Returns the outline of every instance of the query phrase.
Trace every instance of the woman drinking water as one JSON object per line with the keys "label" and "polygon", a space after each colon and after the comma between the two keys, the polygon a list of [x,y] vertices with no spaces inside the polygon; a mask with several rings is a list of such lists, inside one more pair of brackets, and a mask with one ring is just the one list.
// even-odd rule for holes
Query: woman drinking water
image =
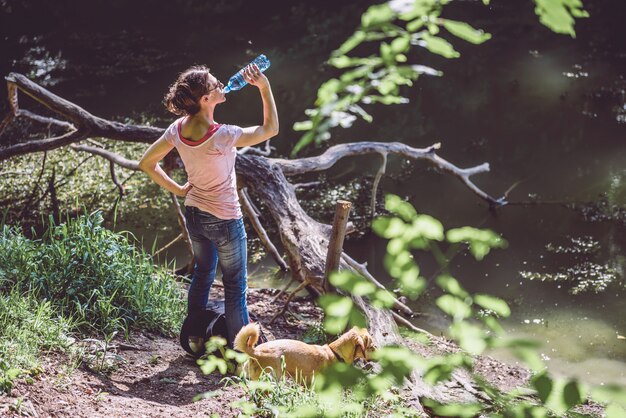
{"label": "woman drinking water", "polygon": [[[236,334],[249,320],[247,305],[247,239],[237,192],[235,171],[236,147],[252,146],[277,135],[279,126],[277,112],[269,81],[256,65],[250,65],[243,70],[245,81],[259,89],[263,106],[263,125],[242,128],[235,125],[217,123],[214,117],[216,106],[225,101],[224,85],[215,78],[206,66],[194,66],[183,72],[170,87],[165,99],[167,109],[180,117],[171,124],[160,138],[148,148],[138,166],[162,187],[178,196],[185,196],[185,218],[194,253],[195,263],[188,293],[188,315],[194,315],[205,310],[218,263],[221,269],[225,295],[225,315],[229,341],[233,341]],[[184,164],[188,179],[187,183],[181,186],[169,177],[158,164],[175,146]]]}

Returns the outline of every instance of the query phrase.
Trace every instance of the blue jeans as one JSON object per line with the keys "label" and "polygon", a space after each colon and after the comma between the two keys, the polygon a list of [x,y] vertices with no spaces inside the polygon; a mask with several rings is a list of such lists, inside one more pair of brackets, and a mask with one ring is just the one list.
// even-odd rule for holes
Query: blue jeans
{"label": "blue jeans", "polygon": [[225,295],[225,316],[229,341],[233,341],[236,334],[244,325],[250,323],[247,306],[247,237],[242,219],[223,220],[211,214],[194,207],[186,207],[185,216],[195,258],[195,263],[191,282],[188,293],[188,315],[205,309],[207,303],[210,290],[215,278],[218,262],[222,272],[222,279]]}

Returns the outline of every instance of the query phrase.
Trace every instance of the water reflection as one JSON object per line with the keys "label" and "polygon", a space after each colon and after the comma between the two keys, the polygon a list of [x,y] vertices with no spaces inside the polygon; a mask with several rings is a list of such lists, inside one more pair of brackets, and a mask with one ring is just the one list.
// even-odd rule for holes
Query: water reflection
{"label": "water reflection", "polygon": [[[47,50],[45,46],[39,45],[29,47],[26,51],[20,63],[26,69],[26,73],[29,78],[38,80],[38,83],[47,86],[54,86],[64,79],[60,73],[67,68],[68,62],[62,55],[61,50],[54,54]],[[26,38],[19,41],[22,43],[31,42]],[[41,37],[37,37],[32,40],[39,43]]]}

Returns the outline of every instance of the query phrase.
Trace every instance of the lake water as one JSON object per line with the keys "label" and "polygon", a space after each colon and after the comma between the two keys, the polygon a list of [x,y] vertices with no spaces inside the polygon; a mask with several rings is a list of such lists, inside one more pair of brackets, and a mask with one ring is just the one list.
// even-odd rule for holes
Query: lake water
{"label": "lake water", "polygon": [[[419,211],[439,218],[447,228],[465,225],[494,229],[510,243],[506,250],[495,250],[481,263],[462,253],[453,260],[451,270],[469,291],[495,294],[509,301],[515,313],[505,324],[512,334],[536,337],[545,344],[542,351],[552,371],[594,383],[611,382],[626,384],[626,339],[626,316],[624,282],[626,259],[626,35],[626,4],[620,0],[584,2],[592,17],[576,23],[577,39],[555,34],[539,24],[531,2],[494,1],[488,8],[480,2],[457,1],[446,7],[444,17],[466,21],[493,34],[493,39],[480,46],[450,39],[463,56],[451,61],[419,51],[410,60],[445,71],[443,78],[423,77],[407,92],[410,104],[374,110],[375,123],[357,122],[353,129],[334,132],[332,143],[364,140],[401,141],[418,148],[442,141],[440,156],[464,168],[489,161],[492,172],[475,177],[478,186],[498,197],[515,184],[508,196],[511,201],[532,201],[545,203],[504,207],[493,213],[456,180],[434,172],[421,164],[407,164],[392,157],[382,189],[408,197]],[[299,136],[290,127],[313,102],[318,85],[335,73],[321,63],[353,31],[368,2],[293,1],[287,8],[278,2],[219,1],[194,4],[181,0],[166,2],[54,2],[1,2],[2,72],[20,71],[97,115],[108,118],[147,117],[164,127],[171,119],[161,105],[162,95],[177,73],[193,63],[206,63],[222,81],[260,52],[273,61],[269,71],[281,118],[281,134],[273,142],[278,154],[287,154]],[[232,94],[216,115],[220,120],[249,126],[260,121],[260,105],[254,88]],[[367,261],[373,274],[389,281],[381,262],[386,243],[367,232],[346,242],[346,248],[358,261]],[[378,158],[362,157],[346,171],[347,164],[330,170],[329,177],[340,184],[376,174]],[[602,292],[571,293],[577,279],[612,280]],[[267,280],[272,262],[266,259],[250,268],[258,287],[276,283]],[[430,278],[437,268],[428,255],[415,254],[424,274]],[[446,325],[440,317],[415,322],[435,332]],[[550,283],[540,279],[560,273],[570,278],[564,283]],[[437,295],[433,292],[416,304],[416,310],[429,310],[424,304]],[[136,231],[151,243],[151,231]],[[163,242],[177,234],[173,224],[170,237],[162,236]],[[321,150],[308,149],[304,154],[313,155]]]}

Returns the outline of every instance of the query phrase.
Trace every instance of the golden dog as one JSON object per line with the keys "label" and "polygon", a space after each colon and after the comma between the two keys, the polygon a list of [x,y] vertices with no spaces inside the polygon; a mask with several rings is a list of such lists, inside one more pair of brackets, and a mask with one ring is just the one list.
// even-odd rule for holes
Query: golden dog
{"label": "golden dog", "polygon": [[354,327],[329,344],[323,345],[311,345],[297,340],[283,339],[266,342],[254,347],[258,340],[260,332],[258,324],[248,324],[241,329],[235,338],[234,348],[249,355],[250,359],[243,365],[249,379],[257,380],[263,370],[270,368],[274,375],[279,378],[282,376],[281,357],[285,357],[285,372],[299,382],[310,383],[313,376],[325,367],[337,361],[341,361],[351,364],[357,358],[369,360],[374,348],[373,341],[367,330]]}

